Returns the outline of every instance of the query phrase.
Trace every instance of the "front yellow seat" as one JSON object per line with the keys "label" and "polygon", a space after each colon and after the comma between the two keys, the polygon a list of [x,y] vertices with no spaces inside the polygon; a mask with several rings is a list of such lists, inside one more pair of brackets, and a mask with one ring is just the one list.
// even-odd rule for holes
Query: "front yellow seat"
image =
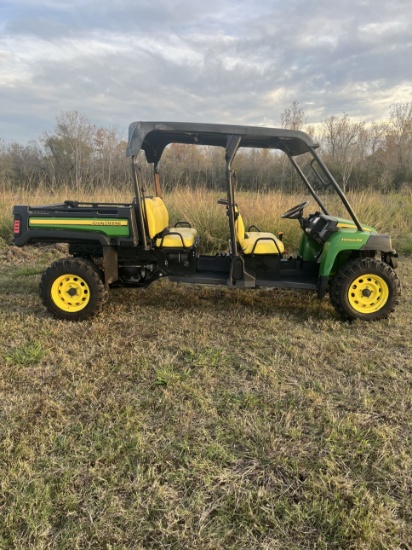
{"label": "front yellow seat", "polygon": [[237,241],[244,254],[282,254],[284,251],[284,247],[283,242],[272,233],[264,232],[245,232],[245,226],[241,215],[236,206],[235,211],[235,229]]}

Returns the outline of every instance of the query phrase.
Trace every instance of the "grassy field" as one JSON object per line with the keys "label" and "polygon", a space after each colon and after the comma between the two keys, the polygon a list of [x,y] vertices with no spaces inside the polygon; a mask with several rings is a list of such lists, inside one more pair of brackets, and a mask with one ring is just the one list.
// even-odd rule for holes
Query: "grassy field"
{"label": "grassy field", "polygon": [[[341,323],[327,299],[319,303],[311,293],[290,291],[240,291],[179,286],[163,280],[146,290],[114,289],[102,315],[89,322],[75,324],[53,320],[41,306],[37,291],[40,273],[51,262],[65,254],[64,246],[15,249],[7,244],[10,225],[9,204],[26,200],[3,194],[0,215],[3,239],[0,243],[0,446],[0,549],[269,549],[411,549],[412,536],[412,453],[412,257],[402,255],[398,272],[403,288],[402,300],[391,319],[377,323]],[[352,197],[362,210],[361,219],[393,233],[397,248],[408,252],[411,200],[399,197],[396,203],[365,197]],[[245,195],[238,199],[244,213],[258,207],[255,222],[271,230],[285,228],[274,216],[299,201],[299,197],[277,197],[276,208],[268,215],[259,211],[263,199]],[[209,218],[226,221],[222,207],[191,209],[192,222],[201,229],[209,249],[223,248],[223,233],[207,234]],[[196,197],[184,193],[171,195],[169,205],[175,216],[212,197],[203,191]],[[291,221],[285,230],[292,248],[299,234]]]}

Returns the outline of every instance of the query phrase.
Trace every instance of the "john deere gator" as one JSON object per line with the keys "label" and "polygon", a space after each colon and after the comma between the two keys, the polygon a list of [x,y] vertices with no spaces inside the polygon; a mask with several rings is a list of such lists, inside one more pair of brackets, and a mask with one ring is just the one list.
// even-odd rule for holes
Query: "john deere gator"
{"label": "john deere gator", "polygon": [[[162,278],[197,285],[219,285],[244,289],[275,288],[314,291],[320,300],[329,292],[330,299],[339,316],[346,320],[359,319],[369,321],[387,318],[393,312],[401,293],[400,283],[396,274],[397,256],[389,235],[377,233],[372,226],[360,222],[343,192],[317,152],[318,146],[305,132],[281,129],[230,125],[157,122],[135,122],[130,125],[127,154],[130,158],[133,183],[133,200],[123,203],[80,202],[72,199],[59,204],[38,206],[20,205],[14,207],[14,242],[18,247],[39,243],[68,243],[69,256],[52,264],[43,274],[40,284],[40,296],[47,310],[58,319],[85,320],[100,312],[112,286],[145,287]],[[173,143],[219,147],[226,162],[226,195],[219,200],[227,217],[227,252],[214,255],[201,254],[201,236],[197,229],[184,220],[171,226],[167,206],[163,199],[160,175],[161,158],[166,147]],[[236,200],[236,177],[233,165],[239,148],[260,148],[280,151],[288,158],[308,195],[308,199],[285,212],[281,217],[296,220],[301,229],[300,245],[296,256],[287,256],[281,236],[254,226],[246,228]],[[325,206],[323,197],[333,193],[339,198],[348,215],[343,218],[333,215]],[[153,189],[145,189],[140,176],[139,163],[147,161],[153,168]],[[314,210],[311,214],[303,215],[311,200]],[[307,163],[297,162],[301,155],[310,156]],[[260,200],[266,202],[269,210],[269,196],[261,195]]]}

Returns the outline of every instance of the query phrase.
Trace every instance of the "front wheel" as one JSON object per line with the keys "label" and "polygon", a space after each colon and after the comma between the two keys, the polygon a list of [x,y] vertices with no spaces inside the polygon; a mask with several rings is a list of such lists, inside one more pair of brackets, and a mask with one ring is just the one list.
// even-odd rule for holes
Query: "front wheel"
{"label": "front wheel", "polygon": [[101,277],[98,269],[91,261],[79,258],[68,258],[54,262],[43,274],[40,284],[40,295],[43,303],[49,312],[55,317],[59,319],[78,321],[89,319],[101,311],[102,306],[107,298],[107,291]]}
{"label": "front wheel", "polygon": [[332,282],[330,292],[331,302],[338,314],[346,320],[359,319],[370,321],[383,319],[388,317],[398,303],[401,293],[401,286],[395,271],[387,264],[372,258],[351,260],[337,273]]}

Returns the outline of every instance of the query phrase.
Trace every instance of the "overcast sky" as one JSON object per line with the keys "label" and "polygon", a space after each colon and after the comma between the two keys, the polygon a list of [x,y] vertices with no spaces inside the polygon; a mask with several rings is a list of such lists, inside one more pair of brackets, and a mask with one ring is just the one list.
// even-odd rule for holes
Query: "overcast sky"
{"label": "overcast sky", "polygon": [[117,127],[126,137],[128,124],[136,120],[161,120],[235,123],[280,126],[280,113],[296,99],[307,115],[309,123],[315,124],[331,114],[340,115],[344,112],[354,119],[369,120],[387,119],[391,103],[412,101],[412,0],[101,0],[0,0],[0,139],[24,143],[54,128],[56,116],[63,111],[77,110],[98,126]]}

